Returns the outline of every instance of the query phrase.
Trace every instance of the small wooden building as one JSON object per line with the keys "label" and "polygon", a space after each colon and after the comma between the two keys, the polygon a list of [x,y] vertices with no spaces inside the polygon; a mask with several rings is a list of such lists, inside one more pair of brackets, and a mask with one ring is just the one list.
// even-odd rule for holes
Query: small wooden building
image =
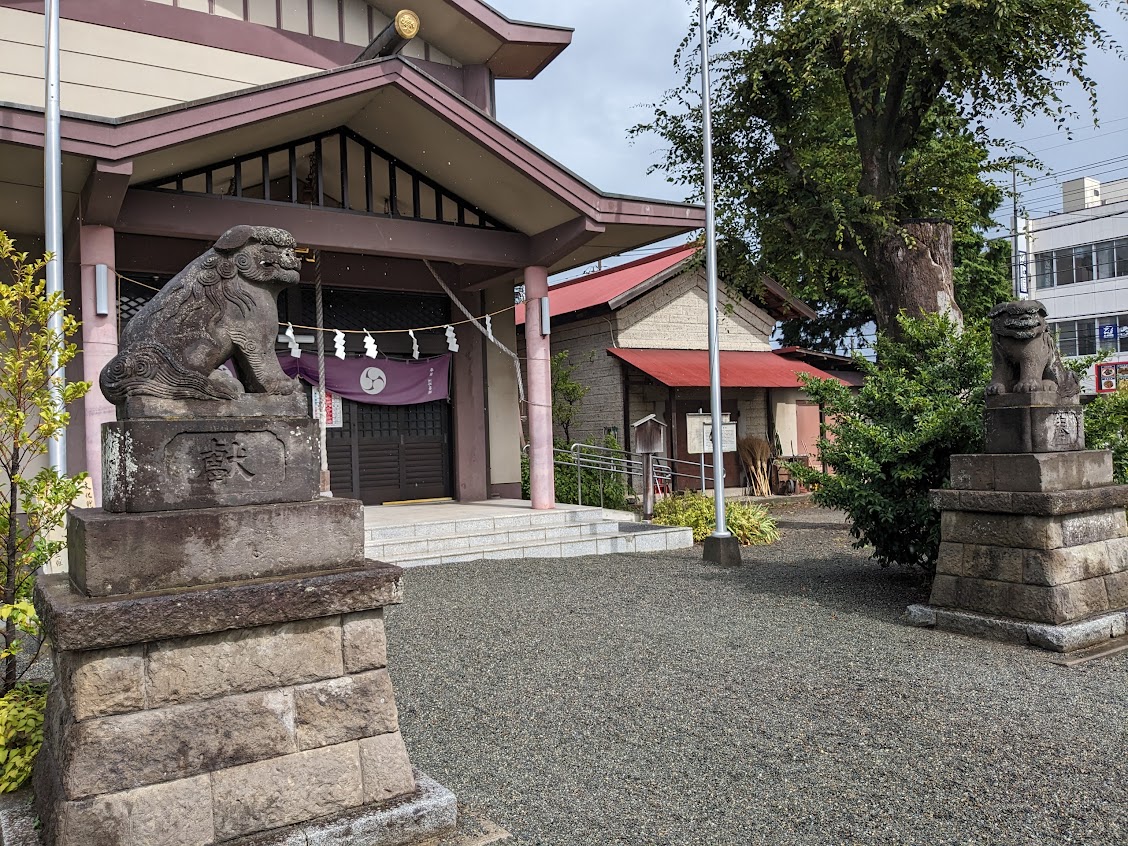
{"label": "small wooden building", "polygon": [[[630,424],[650,414],[669,425],[665,456],[695,462],[700,454],[689,452],[688,415],[709,412],[708,303],[705,276],[697,245],[677,247],[603,271],[584,276],[550,287],[551,343],[553,354],[567,349],[574,378],[590,388],[570,435],[575,442],[614,433],[625,449],[633,449]],[[758,436],[776,446],[776,455],[813,455],[819,434],[820,408],[803,392],[797,373],[839,377],[804,359],[804,351],[772,349],[771,337],[778,321],[815,314],[771,279],[765,279],[757,302],[722,291],[718,330],[721,352],[722,412],[737,423],[737,437]],[[739,479],[735,455],[726,456],[726,478]],[[850,360],[832,355],[835,366],[845,366]],[[525,311],[519,307],[516,319],[521,328]]]}

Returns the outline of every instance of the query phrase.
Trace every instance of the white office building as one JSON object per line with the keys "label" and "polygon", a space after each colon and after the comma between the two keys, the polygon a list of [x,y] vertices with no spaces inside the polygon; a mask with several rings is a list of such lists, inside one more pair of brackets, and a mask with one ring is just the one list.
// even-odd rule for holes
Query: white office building
{"label": "white office building", "polygon": [[1109,358],[1094,367],[1082,384],[1086,394],[1115,390],[1121,382],[1128,383],[1128,179],[1102,182],[1087,176],[1062,183],[1062,211],[1018,222],[1025,235],[1025,255],[1020,251],[1019,262],[1025,262],[1025,276],[1018,281],[1021,292],[1044,303],[1064,357],[1088,356],[1109,349]]}

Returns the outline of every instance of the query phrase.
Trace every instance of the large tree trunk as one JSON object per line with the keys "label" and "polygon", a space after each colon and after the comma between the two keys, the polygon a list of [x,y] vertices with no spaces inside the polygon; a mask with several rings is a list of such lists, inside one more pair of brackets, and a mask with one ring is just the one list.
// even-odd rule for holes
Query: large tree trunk
{"label": "large tree trunk", "polygon": [[872,299],[878,329],[898,337],[900,333],[896,318],[903,310],[910,318],[926,313],[945,313],[962,328],[963,316],[954,296],[952,224],[937,220],[911,220],[903,223],[900,230],[892,230],[877,244],[872,258],[877,272],[876,278],[867,279],[867,289]]}

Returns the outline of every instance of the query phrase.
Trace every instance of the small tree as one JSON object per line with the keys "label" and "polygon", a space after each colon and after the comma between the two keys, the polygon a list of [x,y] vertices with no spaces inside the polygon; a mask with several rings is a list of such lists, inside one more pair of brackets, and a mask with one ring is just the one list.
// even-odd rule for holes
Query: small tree
{"label": "small tree", "polygon": [[573,378],[575,366],[570,363],[568,350],[562,350],[551,357],[551,372],[553,405],[552,410],[554,421],[561,427],[566,444],[571,445],[571,428],[579,416],[583,400],[591,389]]}
{"label": "small tree", "polygon": [[969,323],[962,334],[941,314],[912,319],[901,316],[899,338],[880,332],[876,343],[877,362],[856,357],[866,378],[863,387],[856,392],[836,380],[803,379],[807,393],[822,405],[827,417],[826,431],[834,437],[819,440],[819,457],[836,471],[832,476],[812,468],[792,467],[802,482],[815,488],[815,503],[845,511],[850,518],[856,547],[871,546],[874,558],[884,566],[892,564],[915,566],[932,573],[940,547],[940,516],[929,501],[929,490],[945,487],[950,477],[950,455],[982,452],[984,444],[984,395],[991,369],[990,335],[984,323]]}
{"label": "small tree", "polygon": [[[65,313],[66,301],[61,294],[46,295],[45,283],[39,276],[51,257],[29,261],[27,253],[17,252],[13,241],[0,230],[0,262],[7,270],[8,279],[0,279],[0,472],[0,563],[0,582],[3,588],[0,618],[4,620],[3,689],[6,694],[19,680],[18,659],[20,634],[38,635],[39,625],[30,597],[34,572],[66,545],[49,534],[63,524],[67,508],[78,494],[85,473],[72,479],[49,467],[28,475],[47,451],[49,442],[67,427],[70,415],[56,404],[62,380],[50,369],[54,357],[61,369],[77,355],[77,346],[65,340],[79,328],[76,320]],[[91,385],[78,381],[61,387],[63,406],[83,397]],[[62,337],[48,327],[53,316],[62,313]]]}
{"label": "small tree", "polygon": [[1123,386],[1114,392],[1100,395],[1085,408],[1085,426],[1086,446],[1091,449],[1110,449],[1113,454],[1114,477],[1117,484],[1128,484],[1128,386]]}

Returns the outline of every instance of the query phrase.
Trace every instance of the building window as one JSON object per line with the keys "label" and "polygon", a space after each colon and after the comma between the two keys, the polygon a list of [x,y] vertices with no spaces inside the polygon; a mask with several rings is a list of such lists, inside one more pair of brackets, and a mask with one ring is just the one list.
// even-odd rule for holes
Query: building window
{"label": "building window", "polygon": [[1076,281],[1074,273],[1073,254],[1073,249],[1054,250],[1054,259],[1056,274],[1056,286],[1072,284]]}
{"label": "building window", "polygon": [[1083,356],[1096,354],[1097,334],[1096,323],[1092,318],[1085,320],[1080,320],[1076,321],[1078,355]]}
{"label": "building window", "polygon": [[1094,271],[1093,250],[1094,244],[1078,246],[1073,248],[1073,266],[1074,276],[1073,281],[1079,283],[1092,281],[1095,277]]}
{"label": "building window", "polygon": [[1036,253],[1034,259],[1035,284],[1037,289],[1047,289],[1063,285],[1128,276],[1128,238],[1113,240]]}
{"label": "building window", "polygon": [[1075,321],[1059,321],[1052,324],[1052,327],[1057,345],[1061,354],[1068,357],[1077,355],[1077,347],[1075,327],[1074,328]]}
{"label": "building window", "polygon": [[1074,321],[1062,321],[1051,324],[1062,356],[1078,356],[1095,355],[1097,347],[1097,320],[1090,318]]}
{"label": "building window", "polygon": [[1036,286],[1039,290],[1054,287],[1053,257],[1052,253],[1048,252],[1035,254],[1035,268]]}
{"label": "building window", "polygon": [[1108,241],[1096,244],[1097,274],[1097,279],[1109,279],[1116,276],[1115,250],[1113,241]]}
{"label": "building window", "polygon": [[1115,264],[1115,275],[1120,276],[1128,276],[1128,237],[1114,242]]}

